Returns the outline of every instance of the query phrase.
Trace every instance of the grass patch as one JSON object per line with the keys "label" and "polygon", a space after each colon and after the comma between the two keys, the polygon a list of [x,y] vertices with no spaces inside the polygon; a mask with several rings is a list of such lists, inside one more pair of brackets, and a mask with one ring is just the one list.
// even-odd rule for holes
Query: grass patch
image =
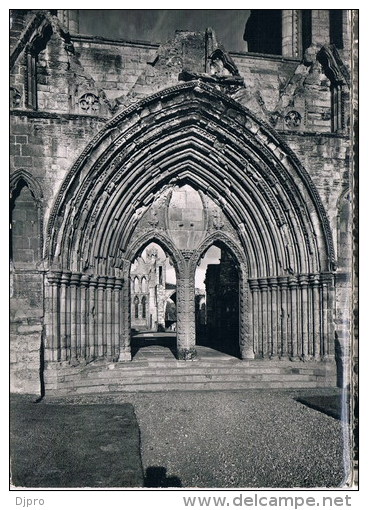
{"label": "grass patch", "polygon": [[74,405],[62,404],[50,404],[46,402],[34,403],[30,397],[16,396],[11,398],[10,417],[11,482],[16,487],[143,487],[143,471],[140,455],[139,430],[133,406],[127,403],[115,404]]}

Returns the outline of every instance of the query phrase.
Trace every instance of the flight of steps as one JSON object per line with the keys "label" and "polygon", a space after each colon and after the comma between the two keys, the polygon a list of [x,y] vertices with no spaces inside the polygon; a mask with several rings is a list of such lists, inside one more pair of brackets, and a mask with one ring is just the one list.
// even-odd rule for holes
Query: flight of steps
{"label": "flight of steps", "polygon": [[269,360],[243,361],[230,356],[204,357],[194,361],[178,361],[172,356],[158,356],[153,355],[123,363],[114,363],[101,360],[83,366],[71,367],[59,366],[46,369],[44,374],[46,395],[71,395],[112,392],[190,391],[199,390],[235,390],[261,388],[310,388],[332,386],[336,386],[336,373],[333,363]]}

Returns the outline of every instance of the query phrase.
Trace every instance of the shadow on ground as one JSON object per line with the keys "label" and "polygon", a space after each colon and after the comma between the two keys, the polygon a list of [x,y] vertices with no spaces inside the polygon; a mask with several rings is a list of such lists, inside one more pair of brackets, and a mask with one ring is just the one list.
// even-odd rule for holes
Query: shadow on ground
{"label": "shadow on ground", "polygon": [[133,406],[129,403],[84,405],[52,404],[45,402],[35,403],[30,397],[14,396],[11,400],[10,414],[11,426],[10,442],[11,456],[11,483],[17,487],[64,487],[142,487],[144,482],[143,471],[140,454],[139,430]]}
{"label": "shadow on ground", "polygon": [[342,395],[336,394],[333,395],[320,395],[300,396],[296,398],[296,400],[306,406],[323,413],[336,419],[347,422],[349,421],[349,417],[350,397],[348,393],[344,399]]}
{"label": "shadow on ground", "polygon": [[159,466],[151,466],[146,469],[146,474],[145,479],[144,486],[148,488],[161,488],[178,487],[182,487],[181,481],[177,476],[167,477],[167,469],[163,467]]}

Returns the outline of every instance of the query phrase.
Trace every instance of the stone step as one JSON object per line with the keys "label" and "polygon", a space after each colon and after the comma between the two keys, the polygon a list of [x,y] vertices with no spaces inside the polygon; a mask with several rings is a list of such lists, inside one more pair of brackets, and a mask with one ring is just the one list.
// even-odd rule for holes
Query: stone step
{"label": "stone step", "polygon": [[[102,384],[95,386],[79,386],[71,388],[64,387],[52,388],[48,388],[48,394],[53,395],[89,394],[110,393],[116,392],[121,393],[152,392],[187,391],[205,391],[234,390],[265,389],[287,389],[291,387],[290,381],[279,380],[277,381],[242,381],[220,382],[209,381],[205,382],[177,383],[155,383],[129,384]],[[320,378],[320,380],[311,380],[307,381],[295,380],[292,385],[293,388],[318,388],[335,385],[334,380]]]}
{"label": "stone step", "polygon": [[314,362],[300,362],[265,360],[243,361],[233,358],[229,358],[224,361],[203,360],[191,361],[183,361],[162,358],[157,360],[136,361],[123,363],[107,363],[102,360],[98,360],[84,366],[54,365],[45,371],[45,384],[46,392],[50,394],[57,394],[119,392],[162,391],[182,391],[265,388],[295,388],[332,386],[336,385],[335,374],[330,364]]}
{"label": "stone step", "polygon": [[179,377],[170,375],[149,375],[137,377],[135,376],[112,380],[111,378],[104,378],[92,379],[86,378],[76,381],[70,380],[71,385],[80,386],[84,387],[104,384],[108,385],[113,384],[131,385],[150,384],[183,384],[214,382],[224,383],[258,381],[295,381],[293,380],[303,381],[316,380],[318,376],[300,374],[296,375],[292,374],[217,374],[212,375],[201,374],[195,375],[187,375]]}

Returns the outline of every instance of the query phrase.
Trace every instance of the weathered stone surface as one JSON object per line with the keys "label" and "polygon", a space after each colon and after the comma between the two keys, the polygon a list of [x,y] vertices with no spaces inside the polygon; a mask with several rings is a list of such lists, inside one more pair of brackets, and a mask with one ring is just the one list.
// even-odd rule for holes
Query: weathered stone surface
{"label": "weathered stone surface", "polygon": [[[177,269],[178,355],[186,359],[195,355],[195,293],[193,281],[197,262],[213,242],[226,245],[239,268],[239,347],[243,358],[263,357],[322,360],[335,355],[335,331],[341,352],[349,351],[349,318],[351,286],[349,280],[334,282],[342,274],[351,274],[351,243],[344,252],[351,235],[351,203],[344,198],[352,182],[350,134],[350,40],[347,10],[342,13],[344,49],[330,46],[329,10],[311,10],[311,45],[301,49],[298,45],[299,10],[282,12],[282,55],[226,53],[211,29],[201,32],[178,31],[164,44],[107,40],[68,33],[65,24],[76,31],[77,19],[45,10],[14,10],[11,37],[11,124],[10,153],[13,227],[12,250],[11,354],[14,391],[39,390],[40,354],[50,363],[72,363],[78,375],[84,362],[94,359],[130,361],[130,332],[135,306],[130,302],[129,269],[136,256],[149,242],[161,242]],[[138,312],[144,310],[140,294]]]}

